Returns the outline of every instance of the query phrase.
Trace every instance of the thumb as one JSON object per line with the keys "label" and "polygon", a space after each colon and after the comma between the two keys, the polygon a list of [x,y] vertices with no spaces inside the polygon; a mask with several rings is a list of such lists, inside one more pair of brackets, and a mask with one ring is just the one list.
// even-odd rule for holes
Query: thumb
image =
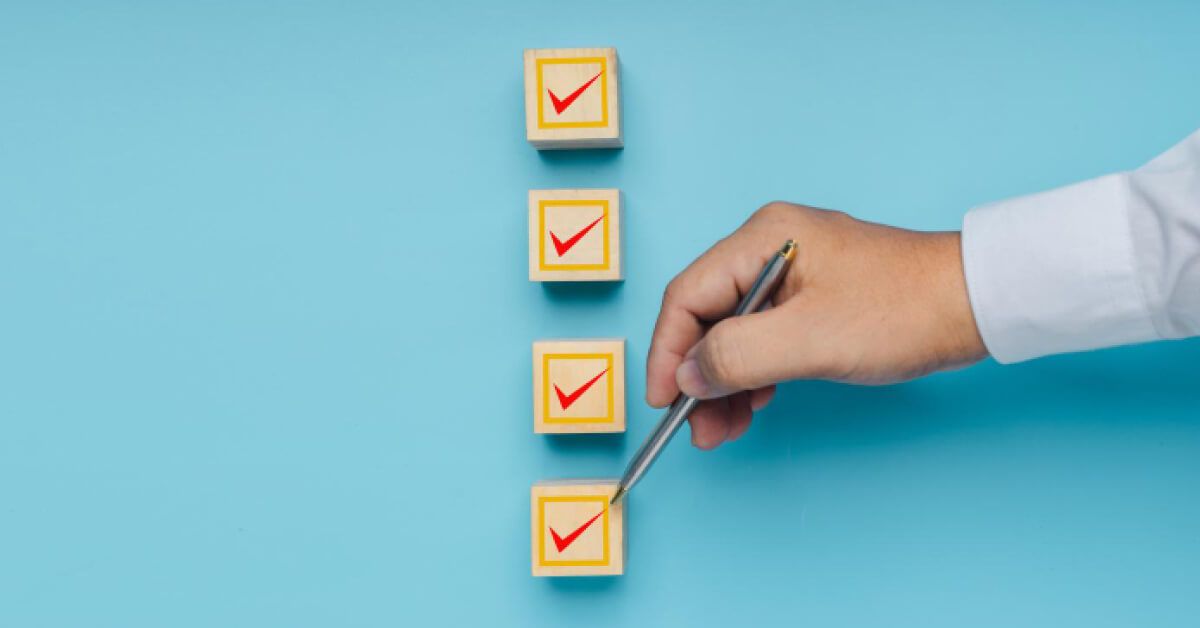
{"label": "thumb", "polygon": [[756,389],[788,379],[802,377],[812,370],[811,365],[805,364],[805,356],[811,353],[803,349],[805,324],[797,308],[777,307],[766,311],[727,319],[715,325],[687,354],[675,374],[680,391],[699,399],[709,399],[726,396],[739,391]]}

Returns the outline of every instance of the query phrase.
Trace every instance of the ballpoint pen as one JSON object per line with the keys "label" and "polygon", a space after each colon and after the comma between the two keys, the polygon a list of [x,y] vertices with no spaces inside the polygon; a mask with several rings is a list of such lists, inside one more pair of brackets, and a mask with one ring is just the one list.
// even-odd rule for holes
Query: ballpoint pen
{"label": "ballpoint pen", "polygon": [[[700,400],[681,393],[670,406],[666,413],[630,461],[610,502],[614,504],[641,479]],[[769,260],[734,312],[733,317],[758,311],[775,290],[795,255],[795,242],[789,239],[777,253]]]}

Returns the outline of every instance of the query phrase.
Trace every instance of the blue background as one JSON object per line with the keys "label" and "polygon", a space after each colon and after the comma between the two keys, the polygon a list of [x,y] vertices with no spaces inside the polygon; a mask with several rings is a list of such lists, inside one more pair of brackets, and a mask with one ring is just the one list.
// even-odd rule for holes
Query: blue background
{"label": "blue background", "polygon": [[[672,275],[761,204],[777,198],[843,209],[865,218],[920,229],[955,229],[970,206],[1136,166],[1200,127],[1200,4],[1190,1],[825,2],[202,3],[5,3],[0,10],[0,626],[506,626],[597,625],[1184,626],[1200,615],[1200,443],[1195,340],[999,366],[992,363],[895,387],[789,384],[741,442],[704,454],[679,439],[631,499],[628,575],[612,579],[535,580],[529,575],[528,486],[541,478],[615,475],[659,414],[644,407],[644,357],[661,290]],[[626,149],[607,152],[539,153],[524,143],[521,48],[615,45],[621,57]],[[625,191],[627,279],[622,285],[550,288],[527,282],[525,193],[530,187],[617,186]],[[547,438],[531,434],[530,341],[548,336],[627,336],[630,431],[622,437]]]}

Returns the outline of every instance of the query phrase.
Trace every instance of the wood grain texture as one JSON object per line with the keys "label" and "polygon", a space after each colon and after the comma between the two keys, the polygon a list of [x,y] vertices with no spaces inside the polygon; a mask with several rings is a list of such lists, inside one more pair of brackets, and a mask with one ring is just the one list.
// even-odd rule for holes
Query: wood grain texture
{"label": "wood grain texture", "polygon": [[625,519],[627,498],[610,505],[609,501],[619,483],[616,479],[546,480],[534,484],[531,490],[531,547],[532,575],[537,576],[578,576],[623,575],[626,550]]}
{"label": "wood grain texture", "polygon": [[557,189],[553,190],[530,190],[528,195],[529,261],[529,277],[531,281],[618,281],[623,279],[622,230],[622,197],[618,189]]}
{"label": "wood grain texture", "polygon": [[584,340],[542,340],[533,343],[533,406],[534,432],[544,434],[613,433],[625,431],[626,416],[625,397],[625,339],[588,339]]}
{"label": "wood grain texture", "polygon": [[576,48],[572,49],[526,49],[524,53],[525,97],[527,140],[538,149],[616,148],[623,146],[620,99],[618,58],[615,48]]}

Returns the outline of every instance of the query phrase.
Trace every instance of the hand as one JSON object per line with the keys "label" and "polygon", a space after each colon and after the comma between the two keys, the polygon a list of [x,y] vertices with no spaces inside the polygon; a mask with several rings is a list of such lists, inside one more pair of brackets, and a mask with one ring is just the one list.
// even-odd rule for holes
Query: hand
{"label": "hand", "polygon": [[[914,232],[861,221],[842,213],[783,203],[768,203],[734,233],[716,244],[670,282],[665,292],[647,360],[647,403],[664,408],[682,391],[705,401],[690,415],[693,444],[705,450],[741,436],[748,429],[752,414],[770,402],[776,383],[794,379],[818,379],[860,384],[883,384],[913,379],[935,371],[969,365],[987,356],[969,304],[961,259],[959,234]],[[789,237],[798,243],[797,256],[774,296],[772,309],[726,320],[765,264]]]}

